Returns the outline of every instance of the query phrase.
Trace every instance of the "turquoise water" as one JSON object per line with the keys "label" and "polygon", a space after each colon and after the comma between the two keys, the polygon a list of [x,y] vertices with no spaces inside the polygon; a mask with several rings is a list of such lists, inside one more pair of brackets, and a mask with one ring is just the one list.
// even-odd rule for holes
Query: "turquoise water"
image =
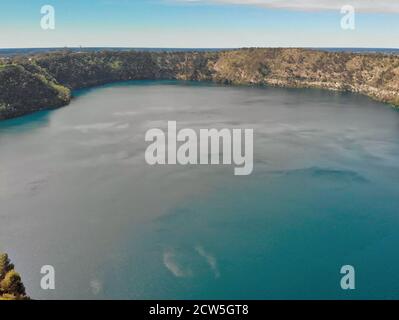
{"label": "turquoise water", "polygon": [[[0,249],[7,251],[22,275],[30,295],[37,299],[105,299],[298,299],[399,298],[399,187],[399,113],[387,106],[357,95],[334,93],[316,90],[296,90],[269,88],[228,87],[180,82],[150,82],[146,81],[111,85],[77,92],[71,106],[49,112],[44,112],[0,123]],[[254,172],[251,176],[237,177],[230,166],[167,166],[149,167],[144,160],[146,130],[155,127],[166,128],[167,120],[176,120],[179,128],[254,128]],[[40,288],[40,266],[52,264],[56,271],[56,291],[45,291]],[[349,264],[356,269],[356,291],[343,291],[340,287],[340,267]]]}

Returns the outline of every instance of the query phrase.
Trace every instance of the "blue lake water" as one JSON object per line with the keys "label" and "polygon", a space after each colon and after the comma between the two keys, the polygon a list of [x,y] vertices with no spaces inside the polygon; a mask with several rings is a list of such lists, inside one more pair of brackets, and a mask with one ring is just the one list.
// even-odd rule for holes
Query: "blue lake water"
{"label": "blue lake water", "polygon": [[[24,279],[29,294],[36,299],[199,299],[298,299],[399,298],[399,111],[362,96],[314,90],[232,87],[190,83],[142,81],[111,85],[77,92],[70,106],[0,123],[0,250],[7,251]],[[148,166],[144,161],[145,131],[155,127],[166,128],[168,119],[177,121],[178,128],[254,128],[254,173],[249,176],[234,176],[232,166]],[[356,269],[356,291],[343,291],[340,286],[340,267],[351,264]],[[53,265],[56,271],[56,291],[45,291],[39,287],[42,265]]]}

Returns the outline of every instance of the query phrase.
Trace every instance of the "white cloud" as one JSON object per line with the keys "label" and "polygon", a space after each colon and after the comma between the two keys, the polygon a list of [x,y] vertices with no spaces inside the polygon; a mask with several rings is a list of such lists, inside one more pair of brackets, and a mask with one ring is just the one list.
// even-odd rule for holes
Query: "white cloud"
{"label": "white cloud", "polygon": [[335,10],[339,10],[345,5],[353,5],[359,12],[394,13],[399,13],[399,0],[178,0],[180,1],[193,3],[215,3],[259,6],[268,8],[283,9],[307,11]]}

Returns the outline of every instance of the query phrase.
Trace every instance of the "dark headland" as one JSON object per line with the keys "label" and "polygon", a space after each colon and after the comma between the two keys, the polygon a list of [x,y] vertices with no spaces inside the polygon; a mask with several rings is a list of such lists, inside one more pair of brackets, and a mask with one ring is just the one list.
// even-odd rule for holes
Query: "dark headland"
{"label": "dark headland", "polygon": [[12,118],[43,110],[65,106],[70,102],[73,90],[115,82],[133,80],[174,80],[211,81],[224,84],[273,86],[297,88],[314,88],[359,93],[382,102],[399,107],[399,55],[379,53],[357,53],[288,48],[249,48],[244,49],[213,51],[148,51],[108,50],[88,52],[70,51],[66,50],[55,52],[15,55],[0,58],[0,120]]}

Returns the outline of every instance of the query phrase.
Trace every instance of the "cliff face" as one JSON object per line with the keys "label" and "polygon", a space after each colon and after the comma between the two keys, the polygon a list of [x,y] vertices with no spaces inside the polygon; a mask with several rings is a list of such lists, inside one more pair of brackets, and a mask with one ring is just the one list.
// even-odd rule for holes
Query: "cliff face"
{"label": "cliff face", "polygon": [[172,53],[166,52],[162,53],[144,52],[98,52],[96,53],[54,54],[37,56],[35,59],[36,63],[44,69],[62,84],[72,89],[83,88],[116,81],[137,80],[151,79],[156,80],[160,79],[205,80],[212,80],[212,70],[210,66],[211,61],[216,61],[218,55],[209,53]]}
{"label": "cliff face", "polygon": [[364,94],[379,101],[390,103],[399,106],[399,56],[390,55],[337,53],[298,49],[245,49],[241,50],[225,52],[221,54],[215,66],[215,80],[239,84],[259,84],[290,87],[303,87],[355,92]]}
{"label": "cliff face", "polygon": [[355,92],[367,95],[377,100],[399,106],[399,56],[375,54],[332,53],[301,49],[241,49],[221,52],[109,52],[77,53],[63,52],[15,58],[6,65],[0,66],[0,119],[10,118],[40,110],[58,107],[68,104],[71,98],[70,90],[94,86],[111,82],[140,79],[172,79],[202,81],[213,81],[229,84],[243,84],[317,88]]}
{"label": "cliff face", "polygon": [[40,110],[60,107],[69,103],[71,96],[70,90],[58,84],[56,80],[52,78],[42,69],[32,64],[28,65],[11,65],[0,66],[0,119],[12,118]]}

